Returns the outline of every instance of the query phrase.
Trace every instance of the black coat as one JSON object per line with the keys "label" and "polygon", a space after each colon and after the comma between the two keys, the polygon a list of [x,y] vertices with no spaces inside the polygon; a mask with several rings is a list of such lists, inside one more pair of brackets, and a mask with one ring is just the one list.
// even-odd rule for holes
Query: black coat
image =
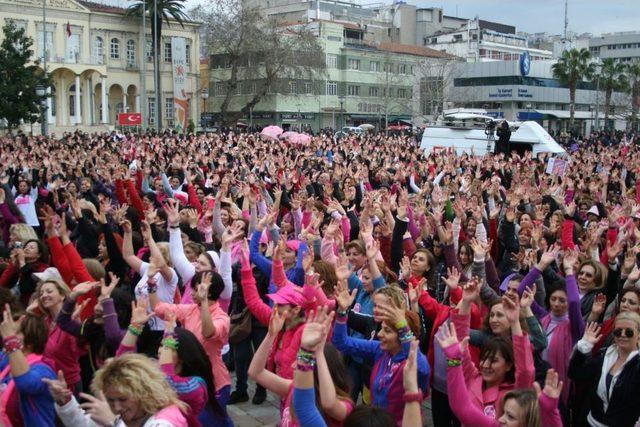
{"label": "black coat", "polygon": [[[596,393],[597,386],[591,390],[590,402],[591,414],[597,421],[609,426],[633,426],[640,416],[640,369],[640,355],[636,354],[624,367],[613,387],[609,404],[606,411],[604,411],[603,402]],[[568,374],[571,379],[581,381],[600,378],[606,349],[602,349],[595,357],[590,353],[586,355],[575,349],[570,361]]]}

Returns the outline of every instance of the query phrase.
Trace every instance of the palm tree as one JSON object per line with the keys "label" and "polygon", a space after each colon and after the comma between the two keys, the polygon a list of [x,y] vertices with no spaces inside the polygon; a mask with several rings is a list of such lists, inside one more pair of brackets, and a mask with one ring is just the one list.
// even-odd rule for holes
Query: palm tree
{"label": "palm tree", "polygon": [[574,49],[563,51],[562,55],[558,62],[552,66],[553,76],[557,78],[562,85],[568,86],[570,99],[570,112],[569,129],[574,131],[575,107],[575,100],[576,90],[578,83],[585,79],[589,79],[594,73],[594,66],[590,61],[590,54],[588,49],[583,48],[579,50]]}
{"label": "palm tree", "polygon": [[627,81],[625,73],[626,69],[624,64],[612,58],[607,58],[602,61],[597,78],[600,79],[601,84],[605,91],[604,119],[605,127],[607,127],[612,93],[615,92],[625,90],[627,86]]}
{"label": "palm tree", "polygon": [[627,65],[626,71],[628,82],[628,88],[630,91],[632,99],[632,107],[631,123],[633,131],[638,129],[638,112],[640,108],[640,61],[637,60]]}
{"label": "palm tree", "polygon": [[[162,50],[162,25],[163,19],[169,27],[171,18],[177,22],[184,28],[184,22],[190,19],[184,11],[185,7],[185,0],[155,0],[157,11],[155,18],[155,25],[153,25],[154,0],[139,0],[130,6],[127,11],[127,16],[133,16],[140,17],[148,14],[152,15],[151,19],[152,23],[151,27],[153,43],[152,52],[155,60],[154,64],[154,76],[156,80],[157,93],[155,97],[156,111],[156,117],[161,119],[162,96],[159,60],[158,56]],[[161,127],[161,121],[157,120],[156,127]],[[158,34],[156,36],[156,26]],[[145,45],[142,49],[146,49]]]}

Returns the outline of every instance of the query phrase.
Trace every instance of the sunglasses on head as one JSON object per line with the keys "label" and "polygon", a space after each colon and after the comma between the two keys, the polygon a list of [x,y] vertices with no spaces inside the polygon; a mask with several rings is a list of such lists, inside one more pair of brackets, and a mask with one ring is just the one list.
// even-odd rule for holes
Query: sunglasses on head
{"label": "sunglasses on head", "polygon": [[625,337],[627,338],[631,338],[635,335],[635,331],[633,329],[629,328],[618,328],[614,329],[613,334],[616,337],[620,338],[624,332]]}

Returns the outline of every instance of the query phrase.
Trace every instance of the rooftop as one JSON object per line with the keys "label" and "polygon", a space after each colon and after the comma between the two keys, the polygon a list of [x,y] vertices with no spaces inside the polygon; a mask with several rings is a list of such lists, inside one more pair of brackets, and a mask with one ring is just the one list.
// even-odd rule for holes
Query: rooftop
{"label": "rooftop", "polygon": [[381,43],[377,46],[379,50],[397,53],[436,58],[449,59],[453,59],[457,58],[457,57],[448,53],[433,49],[419,46],[401,44],[397,43]]}
{"label": "rooftop", "polygon": [[93,2],[82,0],[77,0],[78,3],[92,11],[96,12],[109,13],[117,14],[122,15],[126,14],[127,9],[119,7]]}

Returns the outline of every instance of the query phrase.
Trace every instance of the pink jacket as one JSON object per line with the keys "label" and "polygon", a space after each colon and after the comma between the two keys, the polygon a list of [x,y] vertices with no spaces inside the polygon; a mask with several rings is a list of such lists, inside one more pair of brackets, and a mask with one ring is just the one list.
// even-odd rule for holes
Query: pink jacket
{"label": "pink jacket", "polygon": [[[479,427],[497,427],[500,425],[496,417],[488,415],[482,411],[475,405],[470,405],[466,403],[473,399],[465,383],[465,376],[462,366],[449,366],[447,369],[447,388],[451,410],[463,425]],[[562,427],[563,425],[558,409],[558,399],[551,398],[542,392],[537,400],[539,400],[542,423],[543,427]],[[455,344],[443,349],[449,359],[464,359],[459,344]]]}
{"label": "pink jacket", "polygon": [[[471,396],[470,401],[483,411],[485,415],[498,419],[502,414],[502,400],[505,394],[511,390],[532,387],[535,377],[535,371],[533,359],[533,352],[529,338],[526,333],[521,336],[512,336],[515,365],[515,383],[505,383],[485,389],[482,376],[472,361],[467,347],[462,355],[462,364],[465,382]],[[460,340],[469,335],[469,315],[451,316]]]}
{"label": "pink jacket", "polygon": [[192,332],[202,344],[211,361],[213,377],[215,378],[216,390],[217,392],[227,385],[231,385],[231,377],[222,359],[221,351],[223,347],[228,341],[230,326],[230,318],[217,303],[210,305],[209,309],[215,329],[215,333],[212,337],[206,338],[202,335],[202,324],[200,314],[200,307],[196,304],[170,304],[161,302],[155,306],[155,314],[163,320],[168,313],[174,313],[176,316],[176,320],[182,323],[182,327]]}
{"label": "pink jacket", "polygon": [[[304,326],[304,322],[294,328],[284,330],[279,333],[274,343],[266,367],[271,368],[275,367],[275,373],[284,378],[289,379],[293,379],[293,364],[296,359]],[[256,286],[256,282],[251,269],[243,265],[241,274],[242,278],[241,282],[246,303],[249,310],[258,321],[268,327],[272,310],[259,296]]]}

